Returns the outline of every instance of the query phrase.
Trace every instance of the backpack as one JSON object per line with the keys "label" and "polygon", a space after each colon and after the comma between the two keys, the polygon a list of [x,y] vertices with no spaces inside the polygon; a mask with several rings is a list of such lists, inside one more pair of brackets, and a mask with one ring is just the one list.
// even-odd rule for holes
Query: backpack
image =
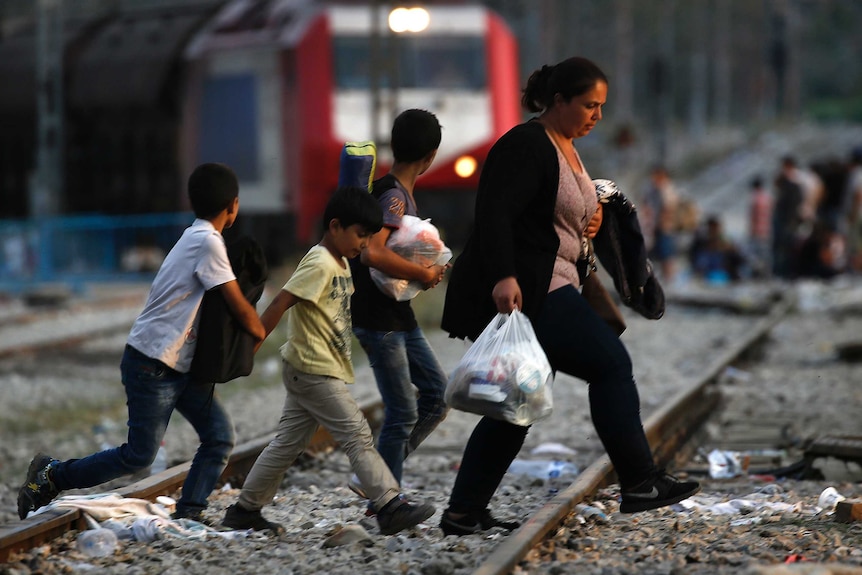
{"label": "backpack", "polygon": [[371,191],[372,182],[376,168],[376,144],[372,141],[348,142],[343,145],[340,160],[338,185],[359,187]]}
{"label": "backpack", "polygon": [[[215,288],[205,292],[201,306],[196,347],[190,371],[194,381],[210,383],[222,383],[250,374],[253,368],[255,340],[232,315],[219,289]],[[248,236],[242,236],[227,244],[227,254],[241,290],[252,306],[256,305],[263,293],[268,274],[268,267],[263,250],[255,240]]]}

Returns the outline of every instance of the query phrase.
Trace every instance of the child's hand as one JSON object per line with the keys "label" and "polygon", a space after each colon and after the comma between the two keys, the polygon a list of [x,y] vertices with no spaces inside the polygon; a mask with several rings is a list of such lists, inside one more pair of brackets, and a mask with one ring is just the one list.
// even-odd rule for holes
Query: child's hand
{"label": "child's hand", "polygon": [[428,272],[423,282],[424,289],[431,289],[433,288],[442,281],[446,270],[450,267],[449,263],[444,265],[434,265],[427,268]]}

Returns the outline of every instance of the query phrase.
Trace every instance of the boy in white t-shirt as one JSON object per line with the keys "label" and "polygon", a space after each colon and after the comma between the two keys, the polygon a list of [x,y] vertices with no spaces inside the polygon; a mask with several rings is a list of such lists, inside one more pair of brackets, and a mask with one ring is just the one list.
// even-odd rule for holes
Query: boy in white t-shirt
{"label": "boy in white t-shirt", "polygon": [[286,471],[305,449],[320,425],[324,426],[347,454],[353,470],[359,477],[375,510],[381,533],[388,535],[416,525],[434,514],[433,505],[408,503],[400,495],[399,484],[375,448],[370,427],[346,385],[354,381],[351,353],[352,326],[350,301],[354,288],[348,259],[358,256],[382,225],[382,211],[376,199],[365,190],[355,187],[343,187],[336,190],[326,207],[323,218],[323,239],[304,256],[294,273],[261,316],[267,336],[276,327],[284,314],[288,312],[287,341],[281,348],[283,381],[287,395],[276,436],[258,457],[245,481],[237,503],[227,509],[222,525],[234,529],[270,530],[277,534],[283,531],[281,526],[264,518],[260,509],[272,501]]}
{"label": "boy in white t-shirt", "polygon": [[229,262],[222,231],[234,224],[239,209],[237,177],[230,168],[221,164],[202,164],[189,176],[188,193],[196,218],[167,255],[153,282],[144,308],[132,326],[121,364],[121,376],[127,397],[129,431],[126,443],[82,458],[60,461],[40,452],[31,461],[26,480],[18,495],[18,513],[22,520],[29,513],[47,504],[63,490],[90,487],[148,468],[154,460],[174,409],[179,411],[197,431],[201,442],[184,483],[174,517],[200,520],[210,494],[225,467],[235,442],[233,423],[215,393],[213,383],[194,381],[189,372],[196,345],[200,307],[205,291],[218,288],[237,321],[258,340],[263,341],[265,331],[255,309],[244,297]]}

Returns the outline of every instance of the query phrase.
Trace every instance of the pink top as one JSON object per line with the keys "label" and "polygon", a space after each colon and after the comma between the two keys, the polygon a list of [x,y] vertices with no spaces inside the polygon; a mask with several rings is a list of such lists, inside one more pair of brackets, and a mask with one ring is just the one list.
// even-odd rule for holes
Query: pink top
{"label": "pink top", "polygon": [[584,233],[589,222],[597,210],[597,199],[596,190],[575,149],[575,156],[581,166],[582,172],[574,172],[562,152],[555,144],[560,168],[559,185],[554,215],[554,226],[560,240],[550,284],[549,292],[569,284],[580,288],[580,282],[575,262],[584,254]]}
{"label": "pink top", "polygon": [[764,240],[769,239],[771,231],[772,207],[772,200],[771,195],[764,189],[753,192],[750,215],[750,234],[753,239]]}

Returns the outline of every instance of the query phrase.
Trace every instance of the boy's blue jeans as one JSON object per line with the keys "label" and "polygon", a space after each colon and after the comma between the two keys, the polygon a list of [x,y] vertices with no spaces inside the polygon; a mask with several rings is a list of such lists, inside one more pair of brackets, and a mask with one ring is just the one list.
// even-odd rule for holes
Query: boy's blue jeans
{"label": "boy's blue jeans", "polygon": [[206,508],[208,498],[225,467],[235,442],[234,429],[229,416],[214,392],[214,384],[193,382],[188,374],[178,372],[126,345],[121,364],[122,381],[126,389],[129,427],[127,442],[118,447],[105,450],[83,458],[64,461],[55,468],[53,479],[58,490],[90,487],[145,469],[153,462],[163,438],[171,416],[175,409],[185,417],[198,433],[201,442],[183,485],[181,497],[177,504],[177,511],[186,515]]}
{"label": "boy's blue jeans", "polygon": [[403,472],[403,462],[407,455],[416,449],[444,418],[447,412],[444,396],[448,378],[420,328],[409,331],[377,331],[354,327],[354,333],[368,356],[385,408],[384,422],[378,438],[377,449],[400,485]]}

